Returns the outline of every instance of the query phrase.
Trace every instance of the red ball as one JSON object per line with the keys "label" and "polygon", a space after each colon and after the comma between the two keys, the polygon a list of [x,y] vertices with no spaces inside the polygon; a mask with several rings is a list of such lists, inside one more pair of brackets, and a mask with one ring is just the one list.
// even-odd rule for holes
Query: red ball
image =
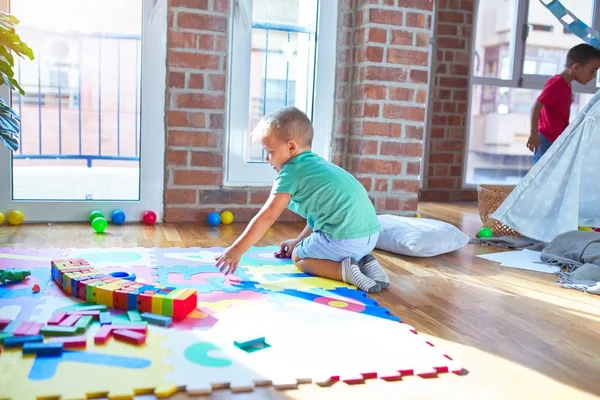
{"label": "red ball", "polygon": [[32,288],[32,290],[35,294],[36,293],[40,292],[40,286],[38,284],[34,284]]}
{"label": "red ball", "polygon": [[147,211],[143,213],[143,222],[147,224],[148,225],[153,225],[156,221],[157,218],[155,213],[152,211]]}

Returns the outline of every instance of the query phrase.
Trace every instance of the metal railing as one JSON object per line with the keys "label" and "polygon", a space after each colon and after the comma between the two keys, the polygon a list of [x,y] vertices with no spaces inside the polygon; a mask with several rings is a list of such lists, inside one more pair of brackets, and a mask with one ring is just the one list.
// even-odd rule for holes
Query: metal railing
{"label": "metal railing", "polygon": [[21,134],[19,150],[13,153],[13,159],[83,160],[89,168],[95,160],[139,161],[140,117],[140,35],[128,34],[67,32],[54,32],[22,27],[21,36],[33,48],[36,59],[32,61],[18,59],[16,75],[26,93],[22,96],[17,91],[12,91],[12,107],[21,117]]}

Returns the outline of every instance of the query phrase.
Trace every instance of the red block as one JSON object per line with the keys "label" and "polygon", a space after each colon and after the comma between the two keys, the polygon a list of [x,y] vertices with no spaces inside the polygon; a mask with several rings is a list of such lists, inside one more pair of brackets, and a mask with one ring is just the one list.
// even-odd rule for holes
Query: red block
{"label": "red block", "polygon": [[80,336],[64,337],[50,337],[47,342],[61,342],[64,344],[63,348],[85,348],[87,343],[85,334]]}
{"label": "red block", "polygon": [[67,311],[67,314],[71,316],[71,315],[86,316],[91,316],[96,320],[100,319],[99,318],[100,311],[98,310],[84,310],[76,311],[78,310],[73,310],[71,311]]}
{"label": "red block", "polygon": [[112,331],[111,326],[112,325],[104,325],[97,331],[94,337],[94,342],[97,344],[102,344],[106,342],[110,337]]}
{"label": "red block", "polygon": [[138,310],[140,313],[147,312],[152,312],[152,294],[148,294],[144,293],[145,294],[138,294]]}
{"label": "red block", "polygon": [[40,331],[44,325],[43,323],[32,322],[31,321],[30,326],[26,334],[28,336],[34,336],[39,335]]}
{"label": "red block", "polygon": [[57,325],[62,326],[72,326],[80,319],[81,315],[80,315],[72,314],[74,315],[70,315]]}
{"label": "red block", "polygon": [[13,335],[16,336],[27,336],[32,323],[33,322],[23,322],[14,330]]}
{"label": "red block", "polygon": [[189,290],[184,295],[174,299],[173,304],[173,320],[181,320],[187,317],[190,313],[196,309],[197,305],[197,292],[194,290]]}
{"label": "red block", "polygon": [[128,309],[128,294],[129,292],[125,290],[117,290],[113,292],[113,307],[122,310],[127,311]]}
{"label": "red block", "polygon": [[65,312],[57,312],[52,315],[52,317],[47,321],[48,325],[58,325],[67,315],[67,313]]}
{"label": "red block", "polygon": [[6,319],[0,319],[0,330],[3,330],[6,326],[12,322],[12,320]]}
{"label": "red block", "polygon": [[148,328],[147,329],[147,325],[140,325],[128,324],[126,325],[108,325],[114,333],[115,330],[128,330],[140,332],[147,332]]}
{"label": "red block", "polygon": [[113,336],[117,339],[123,341],[140,345],[145,343],[146,338],[146,334],[128,330],[113,330]]}

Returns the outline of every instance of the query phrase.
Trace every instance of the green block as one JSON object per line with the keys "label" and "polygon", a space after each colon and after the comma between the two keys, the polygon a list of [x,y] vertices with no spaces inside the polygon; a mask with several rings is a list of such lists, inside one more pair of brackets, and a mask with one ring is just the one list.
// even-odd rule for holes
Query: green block
{"label": "green block", "polygon": [[173,311],[174,299],[167,296],[163,301],[163,315],[164,315],[172,317],[173,315]]}
{"label": "green block", "polygon": [[74,327],[76,328],[77,333],[84,333],[89,327],[92,323],[93,321],[93,317],[91,316],[81,316],[79,320],[77,322]]}
{"label": "green block", "polygon": [[12,333],[6,332],[0,332],[0,344],[2,344],[4,339],[8,337],[12,337],[13,335]]}
{"label": "green block", "polygon": [[129,320],[129,321],[134,322],[138,322],[142,320],[138,311],[136,311],[132,310],[127,312]]}
{"label": "green block", "polygon": [[[86,285],[86,301],[89,303],[94,303],[95,298],[94,295],[94,287],[98,286],[102,286],[106,283],[102,281],[95,281],[97,282],[93,282]],[[81,308],[76,309],[79,310],[91,310],[85,306]],[[106,305],[97,305],[97,307],[104,307],[104,311],[106,309]],[[91,307],[96,307],[94,306],[88,306]]]}
{"label": "green block", "polygon": [[167,298],[171,299],[175,299],[182,293],[187,289],[180,288],[176,288],[178,289],[173,290],[166,295]]}
{"label": "green block", "polygon": [[129,325],[138,326],[142,325],[146,325],[149,323],[146,321],[141,320],[139,321],[134,321],[122,320],[124,321],[119,320],[115,320],[114,323],[116,325],[124,325],[122,326]]}
{"label": "green block", "polygon": [[74,310],[79,311],[96,311],[96,310],[100,311],[104,311],[108,308],[107,307],[106,305],[88,305],[90,306],[86,306],[78,307]]}
{"label": "green block", "polygon": [[49,336],[70,336],[78,334],[77,329],[75,326],[66,327],[64,326],[57,326],[47,325],[42,328],[40,332],[41,334]]}

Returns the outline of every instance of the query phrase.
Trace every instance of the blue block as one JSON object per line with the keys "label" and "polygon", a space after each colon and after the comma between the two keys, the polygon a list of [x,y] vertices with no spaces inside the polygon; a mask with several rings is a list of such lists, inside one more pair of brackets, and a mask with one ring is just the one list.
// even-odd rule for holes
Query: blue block
{"label": "blue block", "polygon": [[22,347],[26,343],[43,342],[43,335],[36,335],[34,336],[18,336],[8,337],[4,339],[4,348],[11,348]]}
{"label": "blue block", "polygon": [[136,293],[128,293],[127,298],[127,304],[128,310],[137,310],[138,306],[138,294]]}
{"label": "blue block", "polygon": [[242,340],[238,341],[234,341],[234,345],[239,348],[243,348],[248,347],[259,344],[265,342],[265,337],[257,337],[257,338]]}
{"label": "blue block", "polygon": [[50,356],[61,355],[65,344],[61,342],[45,343],[38,342],[40,343],[25,343],[23,346],[23,354],[35,354],[38,356]]}
{"label": "blue block", "polygon": [[110,324],[111,324],[112,321],[110,312],[106,311],[102,311],[104,312],[100,312],[99,317],[99,321],[101,325]]}
{"label": "blue block", "polygon": [[145,312],[147,313],[142,313],[140,316],[143,320],[155,325],[165,326],[169,326],[172,322],[172,318],[171,317]]}

